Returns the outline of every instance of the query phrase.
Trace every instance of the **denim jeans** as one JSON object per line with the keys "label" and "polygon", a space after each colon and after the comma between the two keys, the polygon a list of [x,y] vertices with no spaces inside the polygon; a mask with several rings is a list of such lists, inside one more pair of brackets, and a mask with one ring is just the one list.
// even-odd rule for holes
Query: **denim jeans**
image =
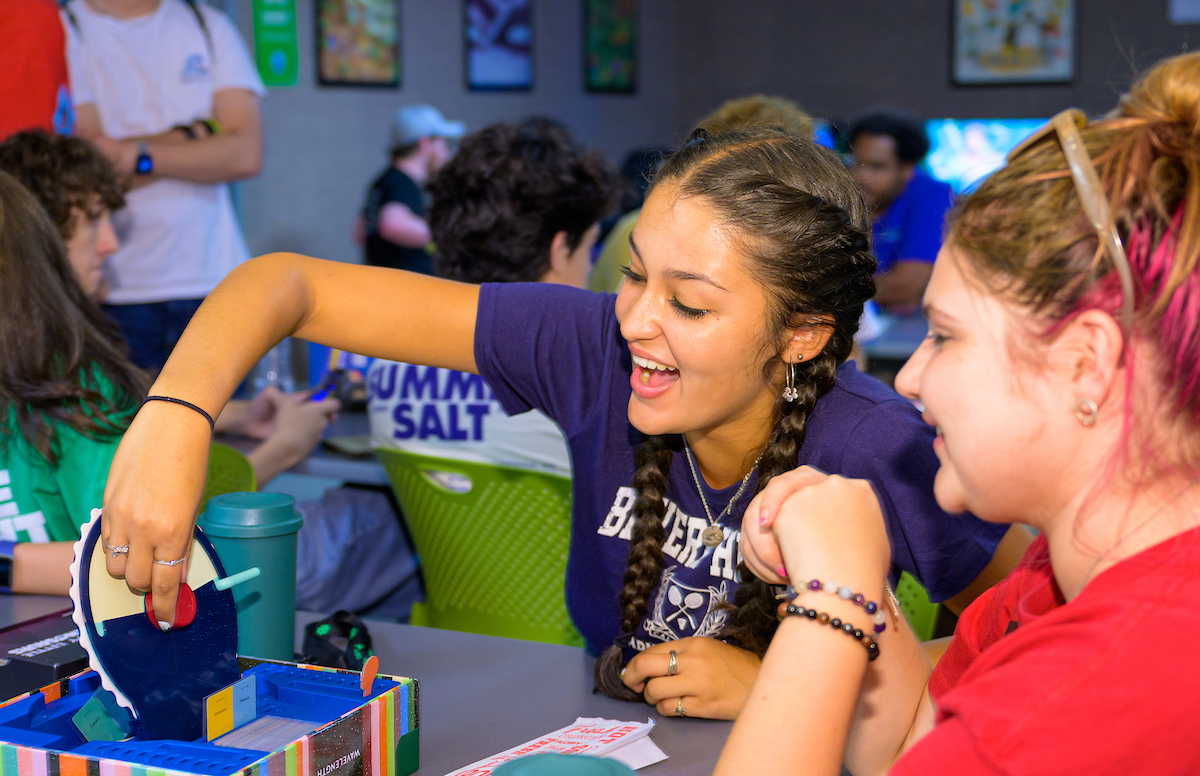
{"label": "denim jeans", "polygon": [[112,305],[103,305],[104,312],[118,324],[129,347],[131,361],[139,368],[156,371],[161,369],[203,299],[188,299],[151,303]]}

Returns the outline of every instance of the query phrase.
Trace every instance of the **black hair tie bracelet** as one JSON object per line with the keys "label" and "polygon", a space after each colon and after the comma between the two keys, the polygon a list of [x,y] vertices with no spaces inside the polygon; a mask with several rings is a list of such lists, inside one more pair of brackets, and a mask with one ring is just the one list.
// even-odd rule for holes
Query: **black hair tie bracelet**
{"label": "black hair tie bracelet", "polygon": [[177,398],[165,396],[147,396],[143,402],[146,403],[153,401],[162,401],[180,405],[190,408],[204,417],[210,426],[210,432],[215,434],[215,423],[213,417],[203,409],[196,405],[186,401]]}
{"label": "black hair tie bracelet", "polygon": [[874,637],[849,623],[831,616],[827,613],[789,603],[786,609],[786,614],[803,617],[816,621],[821,624],[826,624],[851,636],[866,648],[869,661],[874,661],[879,655],[879,649]]}

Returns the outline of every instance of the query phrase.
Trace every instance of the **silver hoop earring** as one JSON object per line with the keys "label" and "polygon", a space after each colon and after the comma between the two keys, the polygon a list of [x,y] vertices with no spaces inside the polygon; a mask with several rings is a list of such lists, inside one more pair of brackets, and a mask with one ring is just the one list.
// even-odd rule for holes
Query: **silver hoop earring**
{"label": "silver hoop earring", "polygon": [[1085,397],[1080,397],[1076,404],[1075,415],[1078,421],[1085,427],[1090,427],[1094,425],[1098,417],[1098,407],[1096,403]]}
{"label": "silver hoop earring", "polygon": [[787,402],[793,402],[797,400],[799,395],[798,390],[796,387],[795,368],[795,363],[786,363],[786,383],[782,398]]}

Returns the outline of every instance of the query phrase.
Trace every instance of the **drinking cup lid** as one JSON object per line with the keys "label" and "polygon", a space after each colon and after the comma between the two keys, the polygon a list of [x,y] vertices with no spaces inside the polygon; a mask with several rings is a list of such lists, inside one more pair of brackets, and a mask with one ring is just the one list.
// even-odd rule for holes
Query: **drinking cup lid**
{"label": "drinking cup lid", "polygon": [[235,492],[215,496],[209,500],[198,524],[205,533],[213,537],[240,538],[266,538],[298,532],[303,523],[303,517],[295,508],[294,498],[285,494],[265,492]]}

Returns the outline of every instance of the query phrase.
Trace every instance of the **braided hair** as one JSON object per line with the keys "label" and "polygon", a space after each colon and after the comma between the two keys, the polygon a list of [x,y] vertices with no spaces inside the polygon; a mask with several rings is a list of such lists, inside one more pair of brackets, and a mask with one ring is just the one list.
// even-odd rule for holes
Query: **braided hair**
{"label": "braided hair", "polygon": [[[703,198],[723,225],[739,236],[750,273],[767,289],[771,348],[764,355],[763,378],[778,380],[782,353],[794,329],[821,326],[831,330],[827,343],[817,356],[794,366],[799,397],[795,402],[776,401],[774,427],[759,463],[757,491],[777,475],[796,468],[809,420],[818,400],[834,386],[838,366],[849,356],[865,302],[874,294],[876,262],[870,251],[870,214],[862,195],[840,158],[808,140],[771,130],[748,130],[712,136],[699,129],[684,147],[671,156],[656,176],[651,188],[669,181],[682,197]],[[649,436],[636,448],[633,486],[637,489],[630,549],[620,597],[620,637],[601,656],[594,669],[597,689],[622,700],[642,699],[620,681],[622,653],[645,614],[662,573],[667,473],[672,454],[679,449],[679,437]],[[723,637],[736,646],[763,655],[776,629],[774,589],[751,575],[743,563],[739,568],[741,580]]]}

